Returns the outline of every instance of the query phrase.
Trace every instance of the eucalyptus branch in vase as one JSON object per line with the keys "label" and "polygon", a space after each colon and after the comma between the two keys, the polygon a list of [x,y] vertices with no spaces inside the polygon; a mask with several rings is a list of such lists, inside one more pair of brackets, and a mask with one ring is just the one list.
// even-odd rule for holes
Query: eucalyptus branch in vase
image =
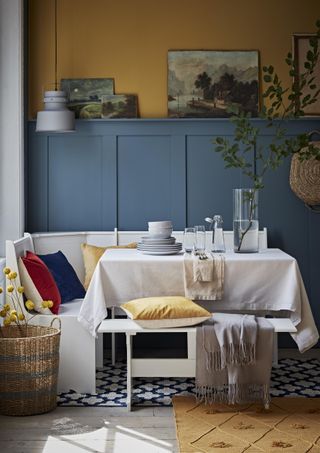
{"label": "eucalyptus branch in vase", "polygon": [[[320,149],[309,142],[309,137],[306,132],[293,137],[287,137],[286,121],[304,116],[304,109],[318,100],[320,89],[316,84],[315,70],[319,57],[320,19],[316,23],[317,30],[315,36],[310,38],[309,47],[304,64],[304,71],[298,75],[298,67],[290,51],[287,55],[285,61],[288,66],[288,72],[293,81],[289,87],[284,88],[283,83],[272,65],[263,66],[263,77],[266,87],[262,95],[263,103],[259,117],[265,121],[263,128],[267,128],[273,131],[271,143],[264,147],[257,141],[262,133],[261,127],[256,126],[251,120],[251,114],[242,110],[239,104],[230,104],[227,110],[231,114],[230,120],[235,126],[234,136],[232,140],[222,137],[216,137],[214,141],[215,151],[221,153],[225,163],[225,168],[237,168],[241,170],[242,174],[252,181],[252,191],[248,193],[249,209],[248,225],[241,233],[237,251],[241,251],[244,239],[252,225],[255,207],[255,201],[256,192],[264,187],[263,179],[268,170],[276,170],[283,162],[289,156],[299,152],[299,160],[314,158],[320,161]],[[307,94],[302,93],[307,89]]]}

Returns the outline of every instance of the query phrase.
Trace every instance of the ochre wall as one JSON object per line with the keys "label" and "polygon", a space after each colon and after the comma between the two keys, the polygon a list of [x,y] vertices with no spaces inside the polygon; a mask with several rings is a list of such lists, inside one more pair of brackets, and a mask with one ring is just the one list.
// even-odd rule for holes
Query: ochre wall
{"label": "ochre wall", "polygon": [[[172,49],[210,49],[215,50],[244,49],[259,49],[261,65],[272,63],[286,83],[290,83],[284,58],[291,47],[291,40],[293,32],[315,32],[314,22],[320,17],[320,0],[140,0],[58,0],[58,78],[111,77],[115,79],[115,93],[133,93],[138,95],[140,117],[167,117],[167,50]],[[29,116],[34,118],[37,110],[42,109],[42,90],[54,81],[54,0],[29,0]]]}

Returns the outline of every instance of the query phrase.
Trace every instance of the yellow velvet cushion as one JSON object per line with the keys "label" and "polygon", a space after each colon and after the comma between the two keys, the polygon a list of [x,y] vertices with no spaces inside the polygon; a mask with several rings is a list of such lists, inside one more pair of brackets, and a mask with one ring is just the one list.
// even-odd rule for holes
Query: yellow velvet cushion
{"label": "yellow velvet cushion", "polygon": [[89,285],[96,266],[99,260],[104,253],[107,249],[122,248],[136,248],[138,243],[131,243],[126,245],[120,246],[114,246],[100,247],[84,243],[81,243],[81,247],[83,258],[85,271],[85,275],[84,288],[87,289]]}
{"label": "yellow velvet cushion", "polygon": [[198,324],[210,318],[212,314],[189,299],[179,296],[167,296],[165,297],[151,297],[132,300],[126,303],[121,305],[121,307],[129,317],[143,327],[148,328],[164,328],[188,326]]}

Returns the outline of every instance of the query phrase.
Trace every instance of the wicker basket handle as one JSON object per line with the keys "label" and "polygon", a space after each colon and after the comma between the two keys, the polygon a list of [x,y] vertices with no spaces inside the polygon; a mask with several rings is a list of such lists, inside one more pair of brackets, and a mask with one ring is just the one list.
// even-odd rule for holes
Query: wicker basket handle
{"label": "wicker basket handle", "polygon": [[53,327],[53,323],[56,321],[58,321],[59,325],[59,330],[61,330],[61,319],[59,317],[55,317],[51,320],[50,327]]}

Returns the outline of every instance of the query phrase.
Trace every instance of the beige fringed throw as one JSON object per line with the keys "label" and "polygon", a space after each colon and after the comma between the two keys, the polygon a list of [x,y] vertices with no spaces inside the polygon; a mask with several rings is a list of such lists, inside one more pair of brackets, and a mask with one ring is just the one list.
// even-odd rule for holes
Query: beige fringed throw
{"label": "beige fringed throw", "polygon": [[223,255],[219,255],[207,254],[208,258],[205,260],[200,260],[199,257],[193,255],[185,254],[184,257],[184,282],[185,296],[193,300],[221,300],[223,296],[224,278],[224,264],[225,260]]}
{"label": "beige fringed throw", "polygon": [[207,321],[197,329],[196,391],[198,399],[207,403],[220,402],[231,404],[260,400],[265,403],[269,403],[269,390],[272,362],[273,340],[273,326],[264,318],[257,318],[247,315],[223,314],[214,314],[213,318]]}

